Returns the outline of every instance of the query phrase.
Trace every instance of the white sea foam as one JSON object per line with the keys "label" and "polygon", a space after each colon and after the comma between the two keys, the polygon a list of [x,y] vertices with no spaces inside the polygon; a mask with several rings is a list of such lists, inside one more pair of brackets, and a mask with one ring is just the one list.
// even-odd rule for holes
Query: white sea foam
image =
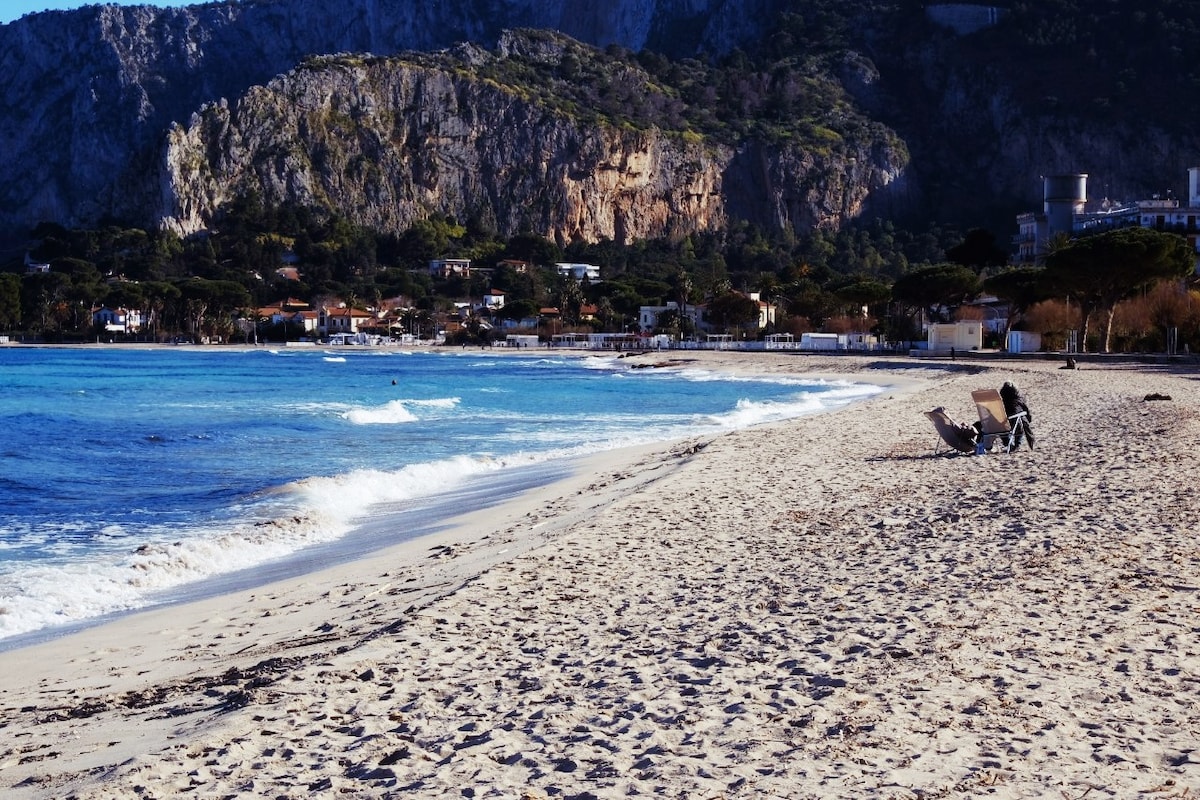
{"label": "white sea foam", "polygon": [[162,532],[132,552],[92,548],[86,561],[35,564],[13,574],[0,574],[0,639],[51,627],[82,622],[99,616],[145,607],[157,593],[287,556],[301,547],[345,535],[345,524],[311,512],[259,523],[246,522],[220,531],[205,530],[179,531]]}
{"label": "white sea foam", "polygon": [[107,614],[145,607],[164,592],[214,576],[242,570],[286,557],[303,548],[343,537],[360,517],[376,504],[402,502],[449,490],[470,478],[508,468],[536,463],[543,455],[516,455],[502,459],[463,456],[408,466],[396,471],[358,470],[342,475],[308,478],[274,491],[271,506],[278,510],[274,517],[231,524],[222,529],[165,530],[156,535],[147,531],[135,551],[94,548],[89,560],[26,566],[18,572],[0,572],[0,638],[83,621]]}
{"label": "white sea foam", "polygon": [[532,463],[530,456],[519,455],[502,459],[464,455],[436,461],[409,465],[397,470],[357,470],[341,475],[303,479],[291,487],[305,507],[316,509],[325,517],[348,520],[361,516],[374,504],[399,502],[446,491],[470,477],[498,470],[510,466]]}
{"label": "white sea foam", "polygon": [[[79,622],[102,615],[144,607],[158,593],[218,575],[233,572],[283,558],[302,548],[343,537],[360,517],[379,504],[398,503],[448,491],[469,480],[504,469],[532,465],[562,453],[532,452],[501,457],[463,456],[405,466],[397,470],[357,470],[341,475],[308,478],[270,492],[269,507],[277,510],[271,518],[229,524],[222,529],[144,531],[139,540],[146,542],[132,552],[116,547],[98,548],[96,539],[91,544],[92,557],[85,562],[49,563],[23,567],[19,572],[5,573],[0,567],[0,639],[48,627]],[[419,401],[427,405],[453,407],[458,398]],[[123,541],[106,536],[111,545]],[[105,533],[117,532],[111,525]]]}
{"label": "white sea foam", "polygon": [[410,411],[403,400],[394,400],[382,406],[373,408],[355,408],[343,413],[342,416],[354,424],[389,424],[408,423],[417,421],[418,417]]}
{"label": "white sea foam", "polygon": [[404,401],[412,405],[433,408],[448,409],[456,407],[462,400],[458,397],[448,397],[446,398],[438,398],[419,400],[414,400]]}
{"label": "white sea foam", "polygon": [[743,383],[751,383],[786,386],[850,386],[855,385],[848,382],[830,382],[823,380],[810,378],[780,375],[735,375],[694,368],[684,368],[673,371],[673,377],[699,383],[708,382]]}
{"label": "white sea foam", "polygon": [[355,424],[400,424],[418,421],[419,417],[410,407],[440,409],[452,409],[460,403],[459,397],[420,400],[410,399],[399,399],[391,401],[381,406],[368,408],[356,407],[342,413],[342,417]]}
{"label": "white sea foam", "polygon": [[612,370],[617,368],[619,364],[619,359],[615,356],[593,356],[584,357],[581,361],[581,365],[588,369],[599,370]]}
{"label": "white sea foam", "polygon": [[[120,522],[56,523],[55,530],[7,530],[0,559],[0,638],[129,610],[185,594],[189,587],[216,576],[281,562],[304,548],[340,540],[372,513],[390,513],[390,506],[472,486],[489,486],[499,471],[626,446],[708,433],[819,412],[882,391],[878,386],[828,384],[808,393],[789,386],[812,383],[788,378],[743,378],[739,381],[782,384],[761,394],[748,385],[725,393],[724,407],[739,394],[773,400],[743,400],[727,411],[713,414],[659,413],[660,406],[637,400],[635,381],[660,379],[658,370],[626,371],[614,356],[587,357],[587,369],[608,371],[626,381],[620,388],[603,380],[574,386],[559,406],[545,400],[540,379],[569,362],[555,357],[512,361],[525,375],[526,384],[507,378],[481,386],[460,380],[463,365],[482,361],[477,353],[464,353],[475,361],[455,362],[454,380],[433,391],[446,395],[461,391],[472,400],[464,409],[458,396],[387,399],[400,390],[381,388],[378,378],[392,368],[380,365],[370,379],[373,403],[353,404],[340,391],[290,397],[273,383],[265,406],[284,420],[281,431],[302,431],[302,447],[322,452],[352,440],[365,450],[359,464],[388,463],[388,450],[366,450],[365,443],[407,439],[421,444],[423,428],[405,428],[405,436],[389,437],[367,429],[354,440],[348,425],[406,425],[423,419],[453,431],[445,452],[476,452],[443,459],[418,451],[426,461],[393,469],[360,469],[347,474],[313,477],[212,502],[216,510],[197,514],[182,500],[183,517],[172,507],[160,518],[152,502],[143,510],[120,505]],[[212,435],[205,427],[199,439],[190,426],[167,440],[183,444],[173,458],[201,458],[243,435]],[[229,487],[244,485],[242,472],[222,472],[223,461],[213,459],[207,464],[222,499]],[[296,454],[297,471],[284,470],[278,484],[330,462]],[[685,368],[661,379],[730,380],[729,376]],[[262,449],[275,461],[287,461],[297,451],[262,447],[251,437],[251,462]],[[601,403],[573,404],[596,386],[602,386]],[[523,406],[489,392],[519,393],[536,401]],[[345,357],[317,351],[308,356],[312,359]],[[351,356],[351,369],[361,369],[364,361]],[[25,560],[22,548],[41,555]],[[202,492],[211,487],[201,480],[195,487]],[[495,457],[478,451],[494,447]],[[697,386],[697,396],[712,389]]]}

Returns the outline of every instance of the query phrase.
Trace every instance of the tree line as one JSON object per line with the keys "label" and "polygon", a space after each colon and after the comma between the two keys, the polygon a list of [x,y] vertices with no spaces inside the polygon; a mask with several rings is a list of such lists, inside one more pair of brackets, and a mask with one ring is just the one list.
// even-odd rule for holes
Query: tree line
{"label": "tree line", "polygon": [[[921,322],[949,321],[979,314],[970,301],[987,293],[1008,304],[1010,327],[1030,329],[1039,325],[1053,344],[1069,329],[1081,331],[1085,349],[1164,348],[1167,328],[1176,328],[1181,346],[1200,347],[1200,306],[1182,279],[1192,274],[1195,255],[1181,235],[1130,227],[1055,244],[1043,268],[1012,269],[994,234],[982,229],[963,232],[934,225],[915,233],[882,220],[802,235],[737,222],[722,231],[622,245],[609,241],[560,246],[531,232],[503,238],[481,221],[432,217],[399,234],[380,234],[329,213],[300,207],[267,207],[251,195],[224,206],[208,233],[184,239],[170,233],[117,226],[78,230],[45,223],[35,230],[28,260],[51,265],[49,271],[25,274],[23,261],[13,260],[0,275],[0,331],[24,333],[45,340],[88,340],[96,335],[91,313],[102,306],[142,310],[144,337],[158,341],[181,333],[234,338],[241,318],[254,318],[258,309],[294,299],[316,306],[380,307],[386,299],[430,318],[496,289],[507,296],[501,315],[513,319],[535,318],[544,307],[558,308],[563,323],[617,331],[634,329],[642,305],[708,305],[711,319],[739,329],[758,314],[745,295],[754,291],[781,310],[772,332],[871,332],[898,343],[921,338]],[[430,260],[465,257],[485,270],[443,278],[429,274]],[[600,265],[603,280],[583,283],[557,274],[552,264],[564,261]],[[1162,299],[1166,307],[1121,315],[1122,303],[1145,302],[1159,283],[1177,286],[1178,297]],[[689,335],[685,314],[661,318],[662,332]],[[528,262],[534,268],[523,271],[504,262]],[[585,324],[583,306],[596,309]],[[273,336],[300,335],[282,329]],[[280,268],[294,261],[294,273]]]}

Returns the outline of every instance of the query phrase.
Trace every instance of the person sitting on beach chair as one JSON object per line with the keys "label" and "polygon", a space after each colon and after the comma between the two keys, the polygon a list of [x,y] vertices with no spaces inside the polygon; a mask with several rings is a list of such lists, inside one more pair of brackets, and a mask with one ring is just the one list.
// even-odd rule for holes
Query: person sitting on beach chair
{"label": "person sitting on beach chair", "polygon": [[972,391],[972,400],[976,403],[980,421],[976,424],[978,445],[976,453],[990,452],[998,441],[1006,453],[1014,450],[1027,430],[1024,426],[1026,412],[1021,410],[1009,415],[1004,401],[999,392],[993,389]]}
{"label": "person sitting on beach chair", "polygon": [[1028,442],[1029,449],[1033,450],[1034,440],[1031,427],[1032,413],[1017,387],[1011,382],[1005,382],[1001,388],[999,393],[1004,404],[1006,414],[1013,423],[1012,443],[1011,450],[1018,449],[1023,440]]}

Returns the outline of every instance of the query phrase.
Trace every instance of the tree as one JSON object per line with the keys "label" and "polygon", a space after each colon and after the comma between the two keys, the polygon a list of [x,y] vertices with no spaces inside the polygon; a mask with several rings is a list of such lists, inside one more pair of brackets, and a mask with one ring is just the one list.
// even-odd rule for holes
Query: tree
{"label": "tree", "polygon": [[539,309],[538,304],[531,300],[527,299],[519,299],[512,301],[506,300],[505,304],[500,312],[500,316],[505,319],[518,321],[524,319],[531,319],[537,316]]}
{"label": "tree", "polygon": [[102,301],[109,307],[115,309],[120,308],[141,310],[145,302],[145,293],[141,284],[126,282],[119,282],[108,287]]}
{"label": "tree", "polygon": [[1196,255],[1183,236],[1132,226],[1078,239],[1048,255],[1042,278],[1045,291],[1050,296],[1070,298],[1079,304],[1082,315],[1082,337],[1085,351],[1091,317],[1102,313],[1101,352],[1109,352],[1113,314],[1117,303],[1163,280],[1184,278],[1195,270]]}
{"label": "tree", "polygon": [[21,285],[20,277],[11,273],[0,273],[0,330],[12,330],[19,326],[21,319],[21,299],[20,295]]}
{"label": "tree", "polygon": [[835,313],[838,301],[836,297],[822,289],[816,282],[803,277],[785,289],[786,309],[789,316],[806,318],[809,328],[816,330],[821,328],[826,320]]}
{"label": "tree", "polygon": [[562,259],[562,254],[560,249],[557,245],[543,237],[532,233],[519,233],[510,239],[503,251],[503,257],[523,261],[542,266],[552,264]]}
{"label": "tree", "polygon": [[864,278],[845,285],[834,290],[834,295],[842,302],[849,306],[853,316],[864,316],[863,307],[868,308],[867,315],[871,306],[878,306],[887,303],[891,296],[891,287],[880,281],[869,278]]}
{"label": "tree", "polygon": [[237,283],[225,281],[212,281],[196,278],[183,282],[179,287],[184,304],[191,332],[199,336],[203,331],[206,320],[212,320],[212,327],[225,334],[232,329],[231,313],[236,309],[242,308],[249,304],[250,298],[244,287]]}
{"label": "tree", "polygon": [[1044,298],[1041,280],[1041,270],[1027,267],[1008,270],[983,280],[983,290],[1008,303],[1008,316],[1006,328],[1010,328],[1014,320]]}
{"label": "tree", "polygon": [[575,324],[578,320],[583,300],[583,294],[579,282],[570,275],[561,275],[559,279],[556,295],[556,301],[563,321],[567,324]]}
{"label": "tree", "polygon": [[1008,260],[1008,254],[996,245],[996,237],[992,232],[979,228],[969,230],[961,243],[946,250],[946,258],[951,262],[971,268],[978,272],[990,267],[1004,266]]}
{"label": "tree", "polygon": [[145,316],[144,323],[151,332],[152,339],[157,341],[162,322],[168,311],[175,308],[181,296],[180,289],[172,283],[158,281],[144,283],[140,285],[144,296],[144,308]]}
{"label": "tree", "polygon": [[50,272],[24,276],[21,286],[22,317],[25,321],[25,326],[45,333],[51,330],[56,319],[55,310],[61,302],[64,294],[70,285],[70,278],[62,273]]}
{"label": "tree", "polygon": [[896,300],[927,312],[931,320],[945,319],[961,304],[979,293],[980,283],[978,276],[969,268],[957,264],[941,263],[918,268],[900,277],[893,286],[893,296]]}
{"label": "tree", "polygon": [[610,330],[611,328],[613,319],[616,313],[611,300],[608,296],[601,296],[597,303],[597,310],[596,317],[600,320],[603,330]]}
{"label": "tree", "polygon": [[760,310],[758,304],[742,293],[734,291],[726,291],[716,297],[707,304],[706,315],[711,319],[719,320],[723,329],[728,332],[730,328],[741,328],[759,319]]}

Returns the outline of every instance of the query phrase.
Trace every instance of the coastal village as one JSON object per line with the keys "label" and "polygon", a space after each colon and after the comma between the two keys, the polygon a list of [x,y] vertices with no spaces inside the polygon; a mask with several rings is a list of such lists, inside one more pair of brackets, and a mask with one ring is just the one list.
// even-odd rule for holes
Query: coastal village
{"label": "coastal village", "polygon": [[[467,337],[494,346],[523,348],[542,347],[613,350],[681,348],[840,351],[904,350],[937,354],[981,351],[986,339],[999,343],[997,349],[1012,353],[1040,351],[1042,341],[1037,331],[1009,330],[1011,318],[1007,304],[995,296],[981,295],[964,304],[959,321],[923,323],[921,341],[889,342],[869,329],[791,333],[778,330],[784,313],[781,302],[754,292],[740,292],[747,308],[755,310],[733,323],[712,312],[707,303],[668,302],[640,307],[636,318],[602,319],[599,306],[582,301],[570,321],[559,307],[542,306],[534,313],[517,316],[506,313],[506,292],[491,287],[483,295],[454,301],[451,308],[439,312],[414,308],[405,297],[382,298],[377,305],[351,304],[335,299],[316,305],[293,296],[240,317],[235,322],[248,342],[265,343],[264,329],[283,331],[288,344],[403,346],[446,343]],[[1171,196],[1124,202],[1105,197],[1096,202],[1088,198],[1088,174],[1078,173],[1043,177],[1043,209],[1018,214],[1011,261],[1013,266],[1041,266],[1054,245],[1080,235],[1133,226],[1184,235],[1200,264],[1200,166],[1188,170],[1188,201],[1184,205]],[[427,270],[431,278],[481,279],[487,284],[496,268],[523,275],[539,265],[510,258],[482,267],[467,257],[430,260]],[[147,333],[147,315],[142,309],[100,306],[90,310],[94,327],[111,337],[134,338]],[[558,277],[587,287],[604,281],[603,268],[597,264],[557,262],[551,268]],[[289,254],[275,273],[279,279],[300,281],[302,266]],[[170,339],[174,343],[215,343],[220,340],[191,334]],[[33,261],[26,255],[26,273],[49,272],[50,265]],[[1065,350],[1077,353],[1078,341],[1069,336]]]}
{"label": "coastal village", "polygon": [[[317,306],[293,297],[257,309],[257,320],[243,317],[237,321],[243,333],[254,333],[261,327],[281,327],[296,334],[287,344],[369,345],[373,346],[443,344],[458,331],[482,332],[495,346],[522,347],[548,346],[595,349],[664,348],[679,345],[679,338],[656,332],[668,313],[698,335],[689,347],[752,347],[761,332],[773,327],[779,308],[755,292],[743,293],[747,302],[757,309],[756,316],[741,324],[739,334],[730,334],[725,320],[712,319],[704,303],[682,305],[673,301],[657,306],[642,306],[636,319],[625,320],[619,333],[590,333],[566,329],[561,308],[544,306],[534,315],[514,318],[502,315],[507,294],[493,288],[479,298],[454,302],[451,311],[435,313],[413,308],[404,298],[384,299],[378,307],[350,306],[343,302]],[[146,314],[140,309],[100,307],[91,309],[93,324],[110,335],[133,336],[146,332]],[[462,257],[431,260],[428,273],[439,278],[489,276],[497,265],[522,274],[536,267],[531,262],[504,260],[493,266],[481,267]],[[870,349],[878,340],[869,334],[833,335],[814,334],[802,340],[811,349],[844,349],[853,342],[857,349]],[[583,284],[601,282],[601,266],[562,262],[552,265],[557,275]],[[581,303],[576,322],[587,324],[596,321],[601,310],[594,304]],[[795,344],[795,336],[766,334],[769,347],[776,349]],[[49,266],[26,259],[27,273],[49,272]],[[284,266],[277,271],[278,276],[298,280],[297,266]],[[175,338],[174,343],[209,343],[187,335]]]}

